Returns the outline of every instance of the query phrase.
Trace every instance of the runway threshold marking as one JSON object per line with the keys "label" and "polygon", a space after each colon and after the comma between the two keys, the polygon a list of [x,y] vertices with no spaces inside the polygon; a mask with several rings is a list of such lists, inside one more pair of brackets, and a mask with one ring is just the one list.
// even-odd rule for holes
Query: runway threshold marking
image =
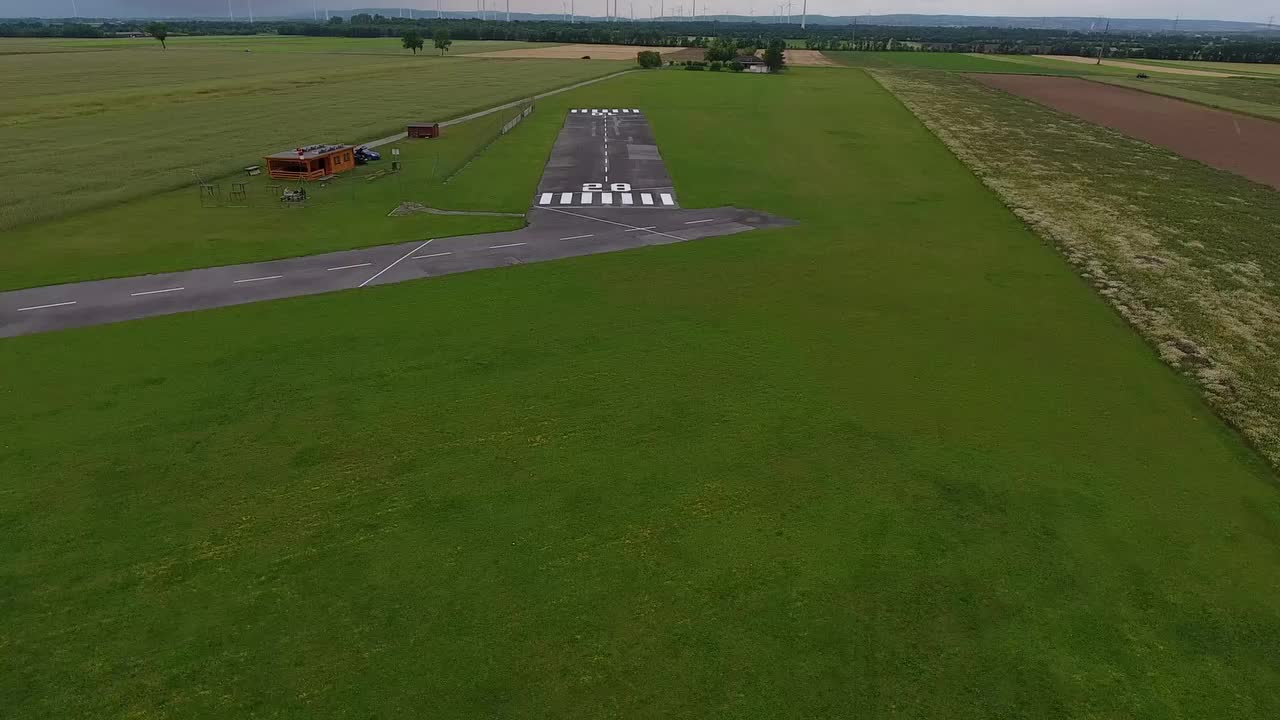
{"label": "runway threshold marking", "polygon": [[67,301],[65,302],[61,302],[20,308],[16,311],[21,312],[45,309],[78,304],[77,301]]}
{"label": "runway threshold marking", "polygon": [[274,275],[272,276],[267,276],[252,278],[237,280],[233,281],[234,284],[256,282],[281,278],[284,275]]}
{"label": "runway threshold marking", "polygon": [[[548,208],[538,208],[548,211],[555,212],[571,216],[595,221],[636,230],[644,229],[639,227],[628,224],[570,212],[557,208],[546,207]],[[649,230],[649,232],[667,237],[679,241],[686,241],[690,238],[685,238],[654,230]]]}
{"label": "runway threshold marking", "polygon": [[429,239],[414,249],[407,253],[360,284],[358,287],[362,288],[404,260],[420,250],[427,245],[431,243],[434,239]]}
{"label": "runway threshold marking", "polygon": [[371,261],[370,262],[362,263],[342,266],[330,268],[327,268],[327,271],[336,271],[366,267],[372,265]]}
{"label": "runway threshold marking", "polygon": [[166,293],[175,292],[185,290],[185,287],[174,287],[176,288],[171,288],[139,292],[131,293],[131,296],[142,296]]}

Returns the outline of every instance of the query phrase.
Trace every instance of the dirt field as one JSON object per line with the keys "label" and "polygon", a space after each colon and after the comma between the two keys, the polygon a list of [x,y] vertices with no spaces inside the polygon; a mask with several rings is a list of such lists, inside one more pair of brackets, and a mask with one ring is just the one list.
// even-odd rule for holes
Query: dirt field
{"label": "dirt field", "polygon": [[816,50],[792,49],[787,49],[784,56],[786,64],[796,66],[822,66],[837,67],[840,65]]}
{"label": "dirt field", "polygon": [[[1119,60],[1110,60],[1104,59],[1103,64],[1110,66],[1149,72],[1154,70],[1162,73],[1222,78],[1236,77],[1238,76],[1227,73],[1178,67],[1171,67],[1164,65],[1157,67],[1149,65]],[[1035,57],[1085,64],[1096,64],[1096,59],[1087,57],[1055,55],[1036,55]]]}
{"label": "dirt field", "polygon": [[571,44],[478,53],[470,53],[467,58],[528,58],[577,59],[587,55],[594,59],[617,60],[635,60],[637,52],[647,50],[656,50],[665,55],[686,49],[679,48],[615,45]]}
{"label": "dirt field", "polygon": [[1280,189],[1280,123],[1237,114],[1139,91],[1075,78],[1022,75],[974,74],[973,79],[989,86],[1012,93],[1167,149],[1214,167],[1236,173],[1255,181]]}

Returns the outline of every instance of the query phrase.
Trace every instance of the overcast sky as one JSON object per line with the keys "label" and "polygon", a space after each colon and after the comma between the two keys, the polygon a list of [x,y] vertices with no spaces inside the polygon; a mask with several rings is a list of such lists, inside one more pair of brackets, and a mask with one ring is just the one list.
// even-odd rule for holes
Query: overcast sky
{"label": "overcast sky", "polygon": [[[1230,0],[1223,2],[1200,0],[808,0],[809,12],[834,15],[902,13],[1036,16],[1040,15],[1132,17],[1175,17],[1266,22],[1270,15],[1280,16],[1280,0]],[[72,16],[74,2],[82,16],[133,14],[184,16],[227,16],[227,0],[0,0],[0,16]],[[778,3],[774,0],[698,0],[700,15],[707,6],[711,13],[770,15]],[[252,0],[256,16],[287,14],[312,10],[313,0]],[[511,0],[511,11],[536,12],[560,12],[562,0]],[[620,15],[628,15],[633,2],[637,18],[648,17],[650,3],[657,14],[660,0],[617,0]],[[606,0],[574,0],[579,12],[603,16]],[[442,8],[454,10],[475,10],[478,0],[441,0]],[[314,0],[318,8],[344,9],[367,4],[327,0]],[[403,6],[434,11],[436,0],[402,0]],[[236,16],[247,15],[249,0],[230,0]],[[669,15],[677,3],[683,3],[687,15],[694,0],[664,0]],[[486,0],[490,7],[506,8],[506,0]],[[794,13],[800,13],[803,0],[792,0]],[[391,7],[389,3],[370,2],[366,5]]]}

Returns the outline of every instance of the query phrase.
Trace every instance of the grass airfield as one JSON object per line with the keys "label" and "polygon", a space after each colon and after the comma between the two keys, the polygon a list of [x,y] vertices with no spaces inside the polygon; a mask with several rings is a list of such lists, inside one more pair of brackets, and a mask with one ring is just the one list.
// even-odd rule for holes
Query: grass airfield
{"label": "grass airfield", "polygon": [[[459,176],[458,202],[481,200],[485,178],[536,179],[568,107],[643,107],[685,207],[735,204],[798,219],[796,228],[23,338],[0,342],[0,518],[6,582],[0,586],[0,702],[14,718],[62,716],[809,717],[1267,717],[1280,711],[1274,649],[1280,640],[1277,477],[1134,332],[891,94],[861,71],[800,68],[780,77],[682,72],[637,73],[554,97]],[[726,118],[751,117],[750,133],[725,124]]]}

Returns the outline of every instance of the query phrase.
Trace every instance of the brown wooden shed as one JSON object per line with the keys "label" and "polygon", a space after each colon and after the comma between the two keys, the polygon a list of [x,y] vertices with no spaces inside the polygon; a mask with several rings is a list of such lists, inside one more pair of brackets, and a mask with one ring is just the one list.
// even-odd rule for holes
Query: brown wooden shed
{"label": "brown wooden shed", "polygon": [[440,136],[440,127],[439,123],[412,123],[407,125],[407,136],[410,138],[435,138]]}
{"label": "brown wooden shed", "polygon": [[314,145],[269,155],[264,158],[269,176],[274,179],[287,180],[320,180],[355,168],[354,145]]}

